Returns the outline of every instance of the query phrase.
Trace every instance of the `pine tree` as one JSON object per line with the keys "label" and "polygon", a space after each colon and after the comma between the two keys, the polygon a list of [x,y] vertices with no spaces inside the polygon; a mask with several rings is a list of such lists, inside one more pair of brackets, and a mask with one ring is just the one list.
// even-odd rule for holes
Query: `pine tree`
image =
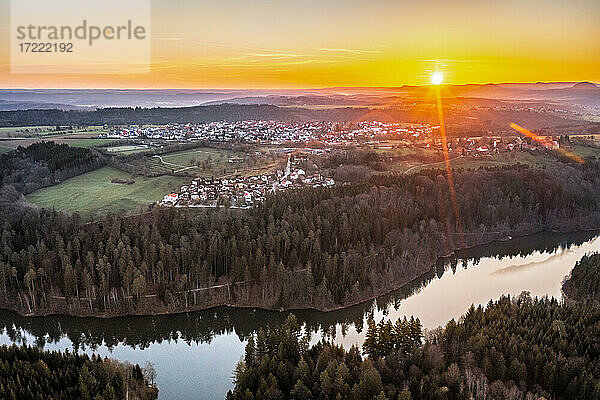
{"label": "pine tree", "polygon": [[363,344],[363,351],[371,357],[376,358],[380,356],[379,349],[379,334],[378,329],[372,317],[367,320],[367,331],[365,335],[365,340]]}

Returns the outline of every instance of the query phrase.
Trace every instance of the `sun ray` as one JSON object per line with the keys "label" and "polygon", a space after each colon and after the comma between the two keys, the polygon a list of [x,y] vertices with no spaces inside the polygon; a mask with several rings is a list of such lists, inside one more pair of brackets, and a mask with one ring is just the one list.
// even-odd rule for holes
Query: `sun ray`
{"label": "sun ray", "polygon": [[455,228],[458,235],[458,239],[461,245],[465,246],[459,208],[458,206],[450,161],[446,131],[442,103],[441,88],[436,84],[436,103],[440,130],[440,134],[443,153],[446,172],[448,183],[449,191],[455,218]]}
{"label": "sun ray", "polygon": [[[552,143],[543,136],[540,136],[517,124],[513,122],[510,125],[510,127],[522,134],[541,144],[548,149],[552,149]],[[555,150],[565,156],[580,164],[584,164],[584,160],[581,157],[574,153],[561,148]]]}

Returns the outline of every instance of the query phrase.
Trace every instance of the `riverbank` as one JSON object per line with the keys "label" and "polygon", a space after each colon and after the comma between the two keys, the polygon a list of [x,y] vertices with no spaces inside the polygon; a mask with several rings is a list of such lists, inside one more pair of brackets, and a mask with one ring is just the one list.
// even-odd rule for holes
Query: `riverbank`
{"label": "riverbank", "polygon": [[[205,399],[224,398],[227,391],[232,388],[231,373],[243,353],[248,337],[260,330],[276,327],[283,323],[290,313],[231,307],[219,307],[204,311],[155,316],[135,316],[112,318],[82,318],[66,316],[24,317],[8,311],[0,311],[0,343],[39,343],[48,349],[56,350],[75,349],[142,365],[149,359],[155,364],[162,398],[198,399],[198,393],[203,393]],[[367,330],[365,322],[371,315],[377,322],[383,318],[394,321],[405,316],[419,318],[424,328],[431,330],[453,319],[457,320],[474,304],[486,305],[490,299],[498,299],[503,295],[517,296],[524,291],[529,291],[532,297],[560,297],[560,283],[575,263],[585,254],[600,250],[600,239],[596,232],[587,234],[561,234],[543,233],[506,242],[500,241],[468,250],[458,251],[451,259],[443,260],[428,273],[398,290],[368,302],[333,312],[293,311],[299,322],[311,335],[312,343],[322,340],[333,341],[347,349],[363,342]]]}
{"label": "riverbank", "polygon": [[545,232],[571,234],[591,232],[597,231],[596,229],[562,230],[551,230],[537,229],[497,233],[493,233],[494,237],[490,236],[487,241],[484,233],[478,233],[480,238],[469,238],[469,245],[455,246],[451,251],[436,255],[432,263],[422,263],[419,268],[410,269],[408,273],[403,275],[401,280],[397,280],[379,288],[363,294],[360,298],[337,305],[327,305],[320,307],[313,305],[292,304],[287,307],[280,307],[273,303],[268,304],[249,298],[244,299],[239,298],[232,301],[231,294],[240,283],[223,283],[199,290],[213,291],[208,302],[193,304],[188,304],[188,307],[180,309],[169,309],[158,298],[158,294],[154,293],[145,295],[144,306],[124,312],[117,312],[113,309],[109,312],[97,312],[91,313],[83,306],[88,300],[87,298],[71,299],[69,303],[64,297],[52,296],[54,308],[29,312],[24,312],[23,308],[18,306],[16,298],[12,307],[1,304],[0,308],[15,312],[22,316],[29,317],[40,317],[58,315],[78,317],[109,318],[132,316],[153,316],[177,314],[208,310],[218,307],[230,307],[244,309],[256,309],[282,312],[304,310],[302,311],[332,312],[337,311],[369,302],[398,290],[418,279],[432,272],[439,261],[454,256],[458,252],[464,251],[491,244],[522,240],[522,238]]}
{"label": "riverbank", "polygon": [[561,290],[566,299],[569,303],[582,302],[600,303],[600,253],[585,254],[576,264],[567,278],[563,281]]}

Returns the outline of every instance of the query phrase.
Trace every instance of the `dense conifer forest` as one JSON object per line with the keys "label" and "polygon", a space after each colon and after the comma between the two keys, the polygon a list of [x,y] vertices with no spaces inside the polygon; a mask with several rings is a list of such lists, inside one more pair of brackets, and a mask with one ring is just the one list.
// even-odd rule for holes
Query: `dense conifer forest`
{"label": "dense conifer forest", "polygon": [[[587,230],[600,228],[600,164],[592,160],[581,165],[559,163],[544,170],[518,166],[453,172],[453,186],[443,171],[427,170],[414,175],[377,175],[328,188],[314,188],[276,193],[250,210],[153,208],[143,215],[111,216],[85,224],[78,215],[37,208],[26,202],[24,194],[101,165],[106,159],[97,152],[49,143],[41,143],[0,156],[2,185],[0,192],[0,306],[29,316],[53,313],[102,316],[189,311],[223,304],[281,309],[310,308],[329,310],[360,302],[399,287],[429,272],[438,258],[462,248],[534,232]],[[418,319],[368,321],[364,347],[345,350],[325,341],[312,346],[293,317],[275,329],[250,334],[245,357],[235,370],[235,387],[227,399],[490,399],[538,400],[545,399],[600,399],[599,368],[600,307],[597,303],[599,255],[586,256],[578,263],[564,289],[570,299],[593,301],[560,303],[549,299],[533,300],[526,294],[470,309],[458,322],[450,321],[445,328],[424,332]],[[105,359],[15,346],[0,348],[0,391],[10,399],[61,398],[120,399],[155,399],[156,389],[148,386],[140,368]],[[366,153],[360,157],[361,163],[379,163]]]}
{"label": "dense conifer forest", "polygon": [[429,271],[438,258],[457,249],[517,235],[547,230],[579,230],[599,227],[600,167],[591,161],[583,165],[559,165],[545,170],[520,166],[483,170],[454,172],[457,210],[453,206],[447,178],[439,171],[432,170],[409,176],[380,175],[350,184],[278,193],[269,197],[266,202],[248,210],[217,209],[211,210],[155,208],[148,214],[130,217],[115,216],[83,225],[77,216],[29,207],[20,193],[10,185],[5,185],[0,194],[2,233],[0,240],[0,306],[26,314],[63,313],[81,315],[112,315],[169,312],[199,309],[222,304],[271,308],[313,308],[327,310],[356,303],[394,289]]}
{"label": "dense conifer forest", "polygon": [[569,299],[578,300],[586,300],[596,302],[600,302],[600,253],[595,253],[590,255],[585,255],[581,260],[577,262],[568,281],[563,285],[563,290]]}
{"label": "dense conifer forest", "polygon": [[58,144],[41,141],[24,148],[20,146],[15,150],[0,154],[0,185],[10,185],[23,194],[28,194],[40,188],[53,185],[77,175],[93,170],[105,164],[104,160],[100,155],[89,149],[71,147],[65,144]]}
{"label": "dense conifer forest", "polygon": [[[429,105],[412,104],[412,100],[405,105],[378,107],[357,106],[324,108],[298,107],[294,106],[286,107],[264,104],[231,104],[205,105],[186,107],[155,107],[151,108],[131,107],[111,107],[92,110],[30,110],[0,111],[0,127],[54,125],[68,126],[75,125],[103,125],[144,124],[157,125],[176,123],[182,124],[215,121],[232,121],[253,120],[276,121],[330,121],[335,122],[369,120],[382,121],[401,121],[419,123],[437,123],[437,116],[431,113]],[[464,135],[484,132],[492,126],[505,131],[512,121],[517,121],[533,129],[556,126],[581,125],[581,122],[569,117],[523,109],[519,110],[511,109],[496,110],[489,108],[472,108],[467,111],[461,110],[447,102],[446,111],[446,121],[450,133]],[[484,123],[475,124],[472,117],[476,117]]]}
{"label": "dense conifer forest", "polygon": [[141,400],[155,400],[159,391],[149,381],[155,377],[151,366],[145,371],[138,365],[127,364],[93,355],[92,357],[69,352],[44,351],[36,347],[23,346],[19,347],[2,345],[0,349],[0,398],[8,400],[69,400],[115,400],[120,399]]}
{"label": "dense conifer forest", "polygon": [[297,400],[320,399],[422,399],[449,400],[460,399],[521,400],[562,399],[600,400],[600,306],[588,304],[565,305],[549,299],[531,299],[526,293],[516,298],[505,297],[484,307],[471,307],[458,322],[452,320],[443,328],[423,333],[418,320],[368,321],[369,326],[363,346],[364,357],[356,346],[346,350],[331,343],[322,341],[312,347],[293,316],[278,328],[259,332],[247,342],[244,359],[237,365],[234,376],[236,388],[226,396],[228,400],[291,399]]}

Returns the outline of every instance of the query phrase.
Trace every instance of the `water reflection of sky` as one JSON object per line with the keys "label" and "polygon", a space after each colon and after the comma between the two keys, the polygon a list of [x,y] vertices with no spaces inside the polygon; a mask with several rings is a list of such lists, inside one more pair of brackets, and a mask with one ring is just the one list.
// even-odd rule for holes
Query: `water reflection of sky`
{"label": "water reflection of sky", "polygon": [[[232,372],[233,368],[243,354],[245,343],[241,341],[235,333],[216,336],[210,343],[188,343],[182,339],[174,340],[168,340],[151,344],[145,349],[135,348],[125,344],[120,344],[111,349],[104,345],[97,347],[94,352],[88,347],[80,352],[90,354],[95,353],[104,356],[143,365],[149,360],[153,362],[157,371],[157,380],[160,390],[160,399],[189,399],[208,400],[224,398],[226,391],[232,387]],[[64,336],[59,341],[46,344],[45,348],[53,350],[72,350],[72,342]],[[19,343],[34,345],[37,340],[34,336],[22,331],[22,337]],[[0,345],[13,343],[4,331],[0,337]]]}
{"label": "water reflection of sky", "polygon": [[[489,257],[481,258],[476,263],[471,259],[464,268],[460,263],[455,272],[448,268],[440,278],[436,277],[409,297],[399,301],[396,308],[392,305],[382,310],[378,310],[373,313],[374,319],[389,318],[393,320],[412,315],[419,318],[425,328],[431,329],[444,324],[452,318],[459,318],[471,305],[486,304],[491,300],[495,300],[504,295],[516,296],[525,291],[530,292],[532,297],[546,296],[562,299],[561,285],[575,264],[585,254],[600,250],[600,236],[581,245],[568,248],[560,247],[551,254],[536,251],[529,255],[499,258]],[[342,329],[338,326],[334,341],[345,346],[360,343],[364,340],[364,330],[358,334],[352,325],[343,336]]]}
{"label": "water reflection of sky", "polygon": [[[254,310],[239,310],[222,308],[204,312],[169,316],[108,320],[70,319],[66,317],[43,318],[36,321],[14,316],[14,324],[4,321],[0,344],[25,343],[33,345],[42,340],[27,330],[31,329],[38,335],[42,332],[53,332],[55,339],[49,340],[45,335],[45,348],[59,350],[73,349],[73,340],[80,343],[79,351],[98,354],[143,365],[147,360],[152,360],[156,366],[161,399],[210,399],[223,398],[227,390],[232,387],[231,378],[234,366],[243,354],[246,336],[260,327],[281,322],[288,314]],[[363,341],[366,315],[372,313],[377,321],[383,317],[394,319],[413,315],[420,318],[425,327],[430,329],[446,323],[450,318],[459,318],[471,304],[484,304],[505,294],[517,295],[528,290],[532,296],[546,296],[561,297],[561,283],[575,264],[584,254],[600,250],[600,237],[590,236],[573,244],[556,241],[549,245],[543,241],[527,251],[520,248],[523,242],[515,242],[518,246],[516,251],[507,244],[500,250],[480,250],[449,260],[436,271],[395,293],[382,297],[374,302],[331,313],[304,311],[296,312],[300,321],[304,322],[315,332],[311,340],[316,343],[323,335],[334,336],[334,342],[349,346]],[[480,257],[486,251],[497,256]],[[106,341],[116,344],[107,346]],[[45,322],[53,327],[44,327]]]}

